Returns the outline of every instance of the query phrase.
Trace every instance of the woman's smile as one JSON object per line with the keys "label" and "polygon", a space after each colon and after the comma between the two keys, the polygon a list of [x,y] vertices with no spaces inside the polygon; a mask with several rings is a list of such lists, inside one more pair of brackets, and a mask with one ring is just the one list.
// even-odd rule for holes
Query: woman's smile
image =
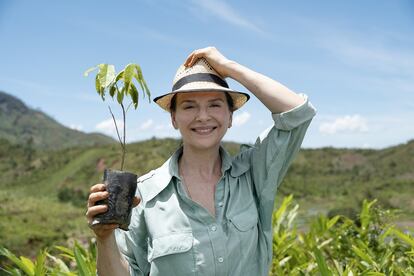
{"label": "woman's smile", "polygon": [[217,127],[215,126],[201,126],[197,127],[191,128],[192,131],[198,134],[203,135],[208,135],[212,133],[216,128],[217,130]]}

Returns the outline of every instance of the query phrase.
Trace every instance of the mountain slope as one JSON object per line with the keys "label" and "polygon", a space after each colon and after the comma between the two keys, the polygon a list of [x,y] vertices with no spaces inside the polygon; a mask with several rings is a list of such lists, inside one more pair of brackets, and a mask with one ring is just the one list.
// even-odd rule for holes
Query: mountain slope
{"label": "mountain slope", "polygon": [[107,144],[115,142],[112,138],[96,133],[87,134],[82,132],[65,127],[44,113],[27,107],[23,102],[15,97],[0,91],[0,138],[4,138],[14,144],[23,144],[41,149],[60,149],[75,146],[87,146]]}

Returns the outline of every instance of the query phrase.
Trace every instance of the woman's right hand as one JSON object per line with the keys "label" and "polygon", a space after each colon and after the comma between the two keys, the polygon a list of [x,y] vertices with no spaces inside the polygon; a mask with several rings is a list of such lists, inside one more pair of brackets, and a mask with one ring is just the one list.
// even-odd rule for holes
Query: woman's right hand
{"label": "woman's right hand", "polygon": [[[117,224],[99,224],[92,226],[91,225],[94,217],[99,214],[107,212],[108,206],[105,204],[99,205],[95,205],[97,201],[103,200],[108,198],[109,194],[106,190],[105,184],[100,183],[91,187],[90,192],[88,199],[86,216],[88,223],[90,227],[94,232],[98,240],[104,240],[110,236],[116,228],[120,226]],[[140,201],[139,197],[134,197],[134,201],[133,205],[134,207],[138,205]]]}

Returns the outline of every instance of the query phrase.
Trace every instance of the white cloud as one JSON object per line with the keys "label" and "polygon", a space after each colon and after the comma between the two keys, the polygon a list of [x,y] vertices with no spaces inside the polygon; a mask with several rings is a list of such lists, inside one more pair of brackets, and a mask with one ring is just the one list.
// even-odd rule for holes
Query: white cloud
{"label": "white cloud", "polygon": [[[97,124],[95,127],[95,129],[109,135],[116,135],[116,129],[114,124],[113,119],[110,118]],[[119,131],[121,131],[122,133],[123,123],[121,120],[116,120],[116,123],[118,127]],[[120,134],[122,135],[121,132]]]}
{"label": "white cloud", "polygon": [[71,124],[69,127],[72,129],[79,131],[82,131],[83,130],[83,126],[81,125]]}
{"label": "white cloud", "polygon": [[330,135],[338,133],[349,133],[364,132],[368,131],[367,123],[366,119],[356,113],[355,115],[347,115],[343,117],[336,118],[334,121],[322,123],[319,128],[319,131],[324,134],[328,134]]}
{"label": "white cloud", "polygon": [[141,130],[145,130],[150,128],[153,124],[153,120],[151,119],[149,119],[143,123],[140,127]]}
{"label": "white cloud", "polygon": [[194,13],[199,13],[203,11],[207,11],[212,15],[235,26],[250,30],[259,33],[264,34],[266,33],[253,23],[246,19],[241,16],[235,9],[225,2],[221,0],[192,0],[193,5],[195,6]]}
{"label": "white cloud", "polygon": [[251,114],[246,111],[243,112],[243,113],[236,115],[233,119],[233,125],[235,126],[239,126],[243,125],[250,119],[251,115]]}

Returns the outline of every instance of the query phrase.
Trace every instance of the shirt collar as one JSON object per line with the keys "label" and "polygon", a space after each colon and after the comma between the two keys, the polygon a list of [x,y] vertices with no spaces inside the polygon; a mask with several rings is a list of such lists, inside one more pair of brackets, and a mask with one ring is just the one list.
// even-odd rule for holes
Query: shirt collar
{"label": "shirt collar", "polygon": [[[178,148],[174,154],[173,154],[169,163],[169,172],[171,176],[174,176],[180,179],[179,174],[178,161],[183,151],[183,147]],[[225,171],[226,171],[231,168],[232,164],[232,158],[228,152],[220,145],[219,151],[222,160],[221,171],[223,175]]]}
{"label": "shirt collar", "polygon": [[[144,181],[151,178],[150,185],[146,185],[139,190],[144,200],[148,202],[152,199],[168,186],[173,176],[179,179],[178,162],[180,156],[182,155],[183,150],[182,146],[174,152],[174,153],[163,165],[152,172],[150,176],[143,180]],[[222,166],[221,170],[223,175],[228,170],[232,167],[232,158],[226,150],[220,145],[220,155],[222,159]]]}

